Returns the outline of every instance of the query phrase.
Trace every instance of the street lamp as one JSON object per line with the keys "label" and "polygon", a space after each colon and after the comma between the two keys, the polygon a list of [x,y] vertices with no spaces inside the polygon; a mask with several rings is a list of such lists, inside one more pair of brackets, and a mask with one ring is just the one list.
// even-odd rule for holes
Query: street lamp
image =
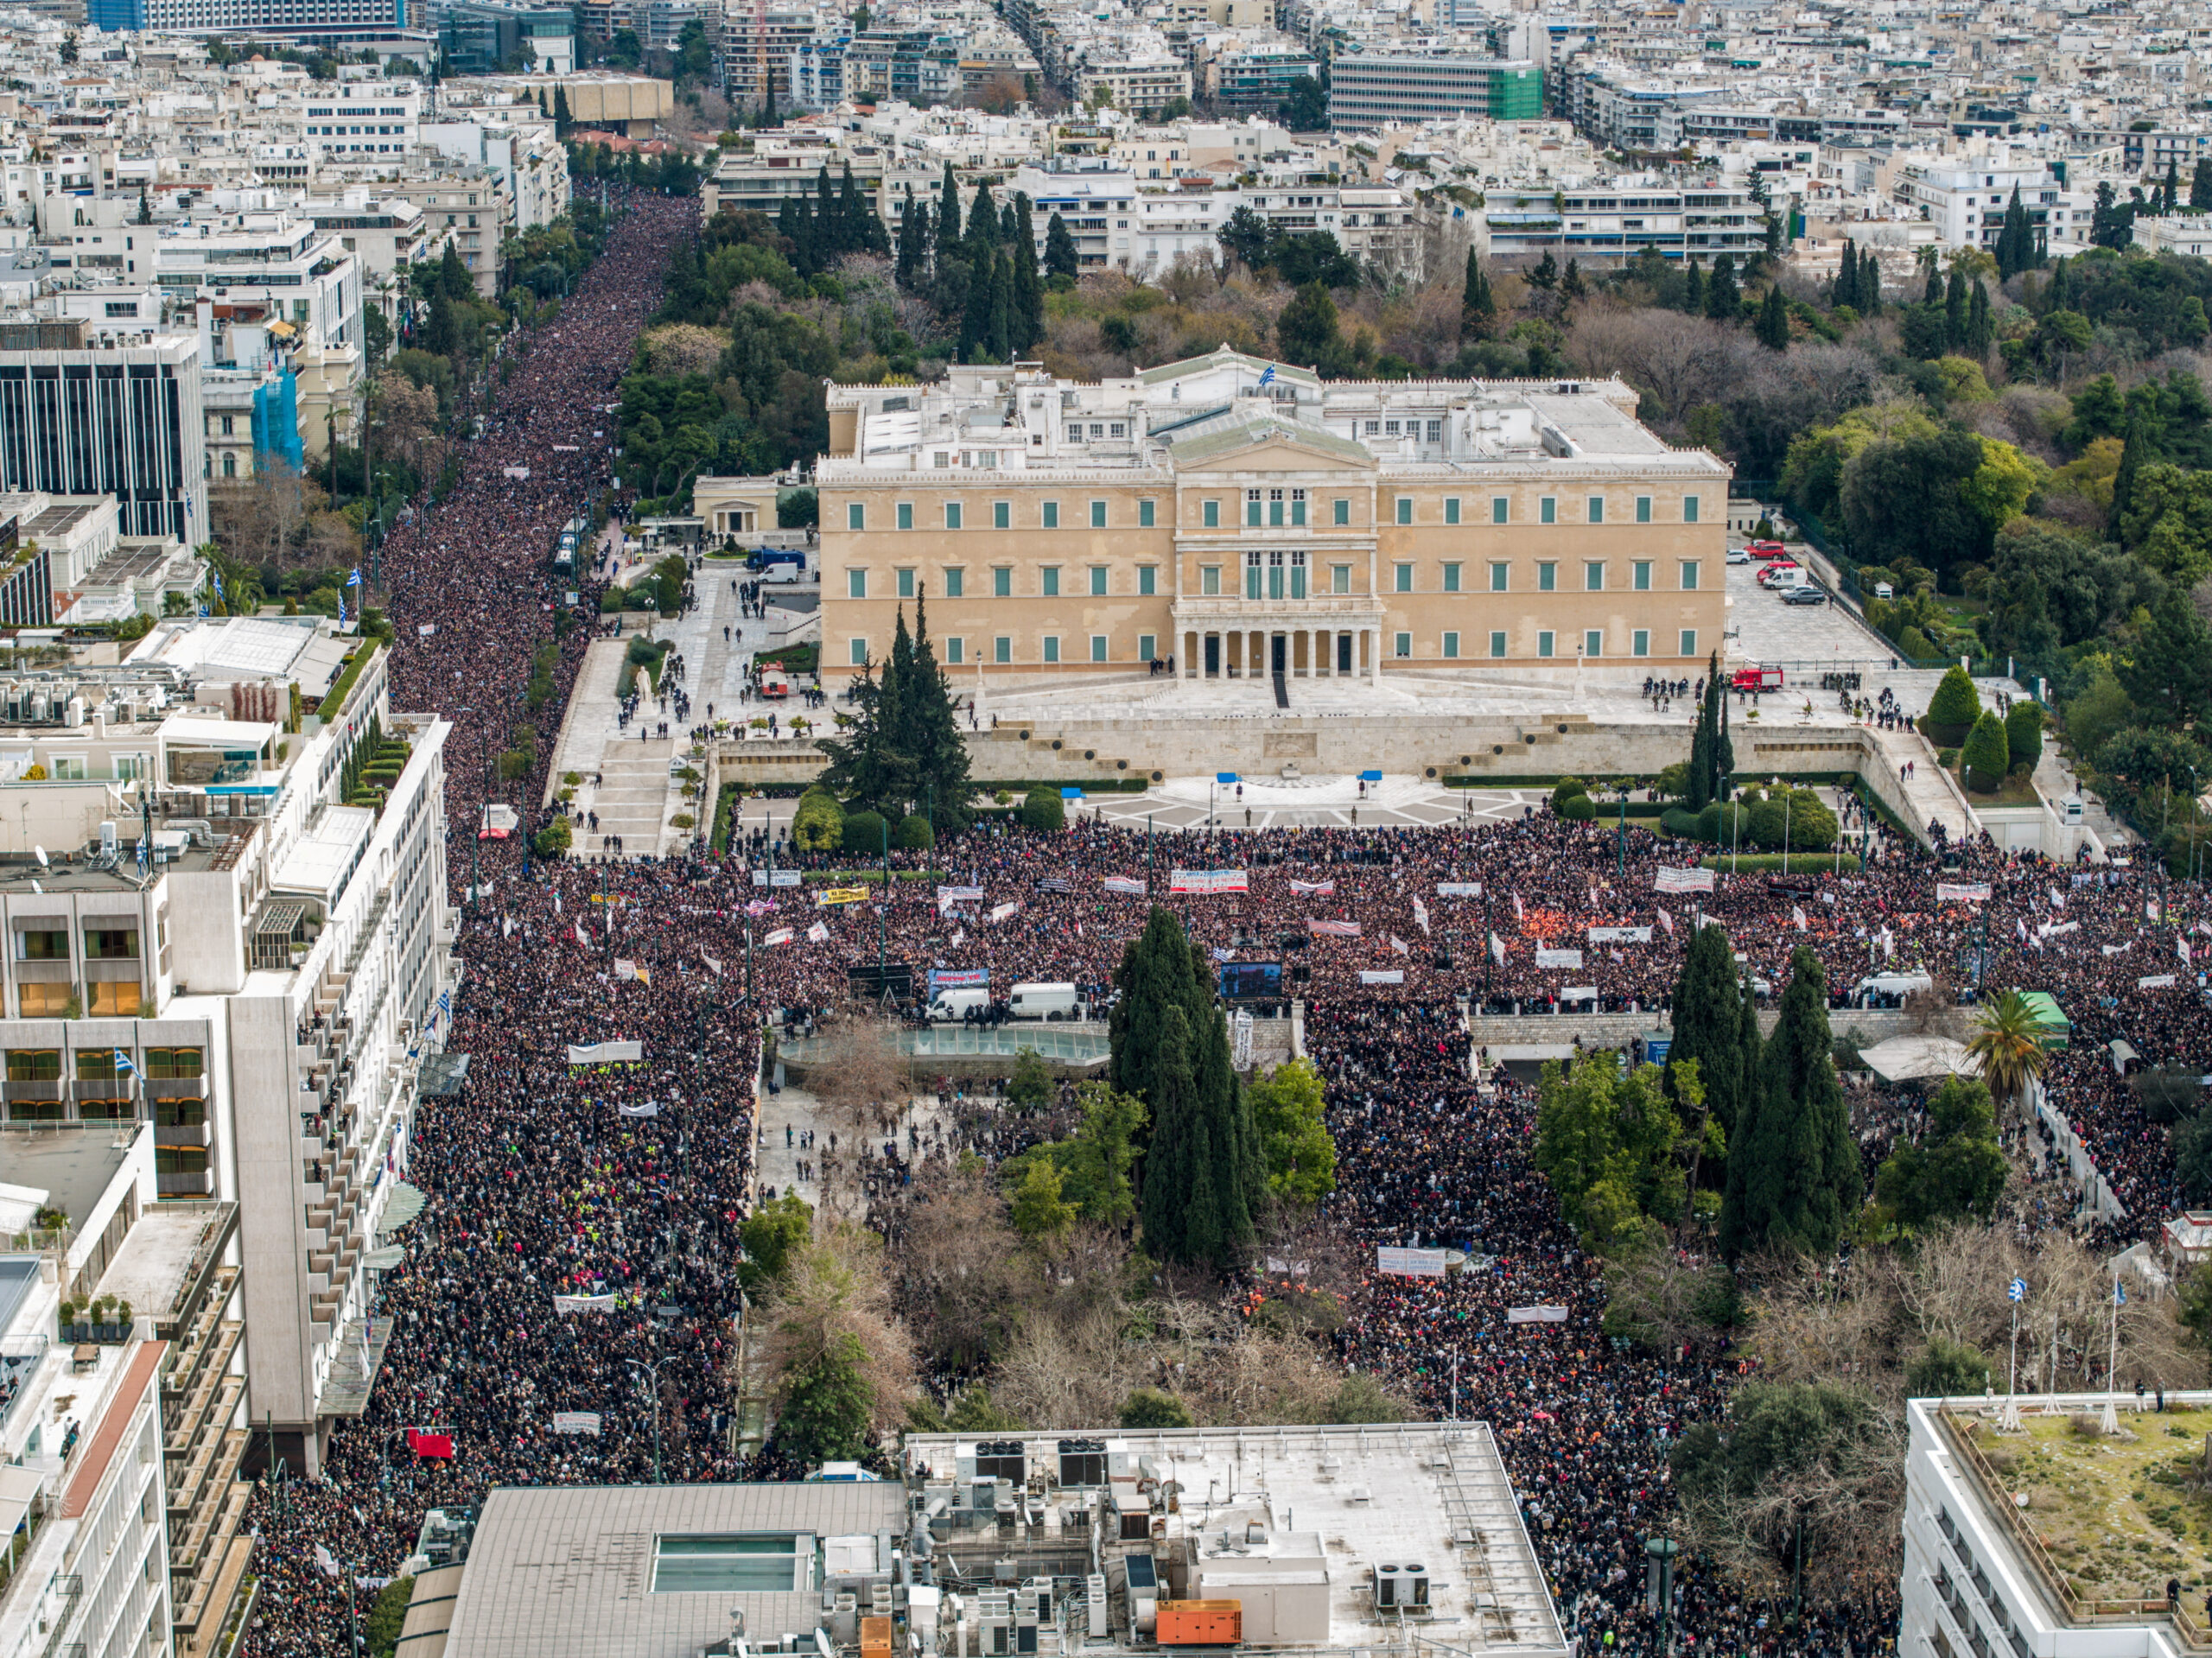
{"label": "street lamp", "polygon": [[657,1485],[662,1482],[661,1446],[661,1404],[658,1370],[665,1358],[649,1361],[626,1359],[625,1363],[633,1371],[643,1371],[650,1379],[653,1393],[653,1483]]}

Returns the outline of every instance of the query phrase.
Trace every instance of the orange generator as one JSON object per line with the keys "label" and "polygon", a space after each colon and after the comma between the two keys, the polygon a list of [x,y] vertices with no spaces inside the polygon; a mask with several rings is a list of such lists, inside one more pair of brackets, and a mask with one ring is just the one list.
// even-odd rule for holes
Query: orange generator
{"label": "orange generator", "polygon": [[1158,1603],[1156,1639],[1160,1646],[1217,1646],[1238,1644],[1242,1638],[1242,1601],[1230,1599],[1187,1600],[1162,1600]]}
{"label": "orange generator", "polygon": [[866,1617],[861,1619],[861,1647],[862,1658],[891,1658],[893,1635],[893,1620],[888,1617]]}

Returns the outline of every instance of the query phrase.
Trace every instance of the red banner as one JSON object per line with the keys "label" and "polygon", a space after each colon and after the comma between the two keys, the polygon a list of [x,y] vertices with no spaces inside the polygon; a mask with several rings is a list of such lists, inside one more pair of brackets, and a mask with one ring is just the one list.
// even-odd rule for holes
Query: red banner
{"label": "red banner", "polygon": [[452,1458],[454,1453],[452,1432],[423,1432],[411,1428],[407,1431],[407,1443],[418,1457],[429,1458]]}

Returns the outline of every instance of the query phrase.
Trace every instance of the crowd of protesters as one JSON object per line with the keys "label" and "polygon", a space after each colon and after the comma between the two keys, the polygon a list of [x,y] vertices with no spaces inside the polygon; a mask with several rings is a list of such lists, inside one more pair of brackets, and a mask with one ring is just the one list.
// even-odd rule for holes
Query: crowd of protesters
{"label": "crowd of protesters", "polygon": [[[1529,1159],[1534,1097],[1475,1048],[1462,1013],[1662,1012],[1695,927],[1725,924],[1755,981],[1778,992],[1798,943],[1817,951],[1839,1006],[1870,976],[1925,969],[1970,994],[2018,985],[2050,991],[2074,1022],[2050,1090],[2139,1232],[2174,1206],[2171,1156],[2113,1069],[2106,1043],[2212,1070],[2192,954],[2212,944],[2212,926],[2141,867],[2063,867],[1977,844],[1938,859],[1877,829],[1860,873],[1816,855],[1787,874],[1723,873],[1702,893],[1666,872],[1689,861],[1646,831],[1529,816],[1479,828],[1139,834],[1083,820],[1051,836],[995,822],[890,860],[895,877],[857,902],[821,903],[848,860],[740,836],[740,854],[526,863],[521,840],[475,840],[497,755],[509,749],[533,654],[554,634],[545,549],[608,488],[608,408],[693,204],[638,194],[555,321],[516,340],[482,437],[464,446],[459,487],[392,537],[381,562],[396,626],[392,705],[446,715],[453,879],[480,867],[457,950],[466,971],[444,1046],[472,1058],[463,1097],[420,1106],[404,1172],[428,1198],[375,1311],[389,1340],[365,1415],[339,1425],[319,1475],[265,1483],[255,1506],[264,1582],[245,1648],[254,1658],[318,1658],[346,1650],[347,1586],[395,1572],[429,1508],[473,1504],[493,1484],[788,1477],[785,1458],[735,1452],[729,1374],[741,1223],[753,1202],[760,1016],[792,1029],[847,1015],[855,965],[906,965],[918,1004],[931,971],[987,972],[995,995],[1021,981],[1072,981],[1095,1013],[1110,1001],[1113,968],[1154,903],[1169,903],[1217,962],[1281,962],[1328,1089],[1342,1179],[1327,1216],[1351,1242],[1464,1248],[1480,1267],[1449,1279],[1368,1276],[1341,1337],[1344,1359],[1432,1410],[1492,1423],[1565,1617],[1592,1644],[1649,1652],[1641,1541],[1666,1523],[1665,1452],[1686,1423],[1719,1416],[1738,1367],[1724,1340],[1657,1354],[1620,1350],[1600,1332],[1603,1288]],[[1895,1584],[1873,1583],[1785,1636],[1779,1606],[1744,1599],[1688,1566],[1675,1626],[1693,1651],[1866,1654],[1895,1623]],[[937,1134],[996,1160],[1023,1143],[982,1101],[957,1096]],[[893,1212],[908,1159],[930,1148],[912,1130],[864,1153],[872,1210]],[[1870,1155],[1910,1129],[1909,1102],[1878,1095],[1859,1114]],[[572,685],[591,627],[563,633],[556,685]],[[2071,1190],[2037,1188],[2048,1224],[2074,1221]],[[1506,1307],[1564,1307],[1562,1321],[1507,1327]]]}

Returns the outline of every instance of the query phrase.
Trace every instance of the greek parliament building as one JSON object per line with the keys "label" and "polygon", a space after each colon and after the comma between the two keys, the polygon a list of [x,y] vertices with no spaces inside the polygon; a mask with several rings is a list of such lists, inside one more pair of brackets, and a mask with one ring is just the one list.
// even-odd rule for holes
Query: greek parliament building
{"label": "greek parliament building", "polygon": [[1545,677],[1593,663],[1628,670],[1682,668],[1719,645],[1724,626],[1726,467],[1706,451],[1674,449],[1634,419],[1636,392],[1618,381],[1324,381],[1309,372],[1223,350],[1096,384],[1059,379],[1036,365],[957,367],[930,386],[830,385],[829,452],[818,461],[825,672],[884,658],[899,608],[926,598],[929,629],[946,667],[1034,685],[1143,673],[1157,660],[1184,679],[1275,676],[1280,701],[1290,681],[1475,670]]}

